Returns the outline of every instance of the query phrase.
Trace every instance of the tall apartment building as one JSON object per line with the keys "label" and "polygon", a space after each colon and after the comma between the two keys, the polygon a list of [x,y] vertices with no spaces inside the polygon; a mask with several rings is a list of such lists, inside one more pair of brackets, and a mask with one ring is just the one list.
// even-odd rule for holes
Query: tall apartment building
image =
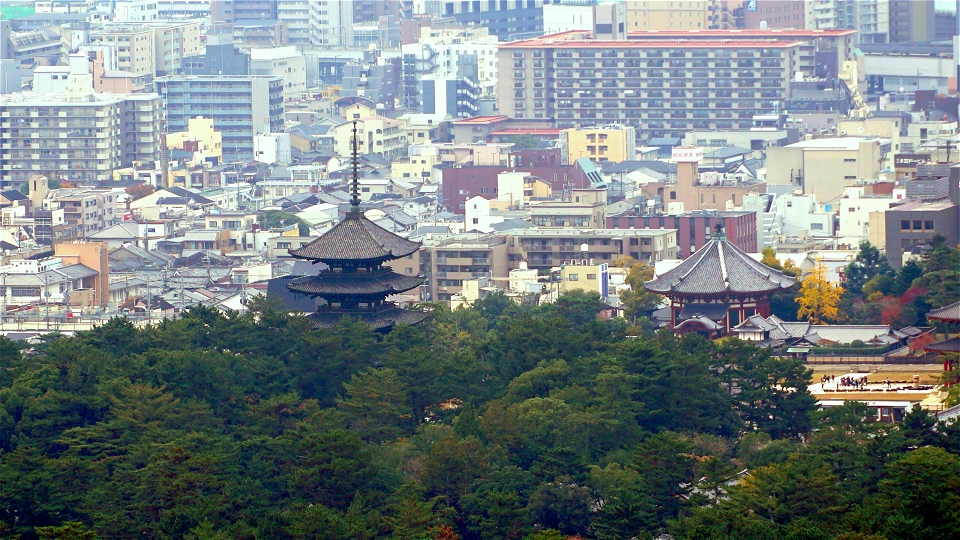
{"label": "tall apartment building", "polygon": [[799,71],[806,77],[834,77],[841,60],[852,58],[856,31],[756,30],[720,31],[663,31],[631,35],[626,41],[592,41],[589,32],[573,32],[499,45],[499,112],[519,118],[554,120],[558,128],[596,126],[616,122],[637,127],[640,140],[655,137],[682,137],[685,132],[696,129],[720,130],[752,127],[752,116],[773,112],[778,105],[791,98],[791,82]]}
{"label": "tall apartment building", "polygon": [[809,0],[764,0],[759,2],[749,3],[745,0],[727,0],[727,11],[731,12],[734,19],[733,24],[723,26],[728,27],[758,29],[762,23],[768,28],[783,28],[802,29],[806,28],[806,5]]}
{"label": "tall apartment building", "polygon": [[720,0],[667,1],[655,0],[628,0],[626,3],[628,31],[670,30],[685,29],[716,29],[721,27],[720,12]]}
{"label": "tall apartment building", "polygon": [[890,42],[894,43],[905,42],[930,41],[936,38],[936,16],[934,0],[889,0],[890,26]]}
{"label": "tall apartment building", "polygon": [[160,78],[155,81],[158,92],[164,97],[167,109],[167,132],[187,132],[189,119],[199,116],[213,119],[215,129],[222,133],[224,161],[253,160],[253,139],[256,134],[266,132],[277,133],[283,131],[283,79],[278,77],[226,76],[173,76]]}
{"label": "tall apartment building", "polygon": [[161,122],[161,103],[157,94],[94,94],[86,54],[71,55],[66,92],[46,94],[32,93],[15,93],[0,96],[0,187],[20,187],[33,176],[39,174],[76,183],[106,182],[111,180],[114,169],[138,162],[152,164],[160,158],[159,137]]}
{"label": "tall apartment building", "polygon": [[238,20],[249,19],[276,19],[278,10],[277,0],[211,0],[210,5],[211,18],[214,26],[221,26],[233,23]]}
{"label": "tall apartment building", "polygon": [[471,24],[478,27],[485,27],[502,41],[507,41],[537,34],[543,32],[543,8],[544,0],[475,0],[471,1],[453,0],[440,0],[426,3],[427,14],[442,17],[452,17],[460,24]]}
{"label": "tall apartment building", "polygon": [[120,214],[117,207],[117,197],[118,193],[107,189],[76,188],[57,190],[48,194],[48,199],[53,199],[58,207],[64,210],[64,222],[67,227],[76,230],[80,238],[115,224],[120,221]]}
{"label": "tall apartment building", "polygon": [[293,46],[262,49],[256,48],[250,50],[249,63],[250,75],[258,76],[281,77],[284,82],[284,95],[289,98],[297,98],[307,91],[305,57]]}
{"label": "tall apartment building", "polygon": [[412,10],[412,0],[353,0],[354,8],[354,22],[358,23],[371,22],[377,22],[383,17],[393,18],[395,20],[399,20],[402,18],[408,18]]}
{"label": "tall apartment building", "polygon": [[144,24],[106,24],[89,34],[91,45],[111,48],[115,55],[117,69],[141,75],[160,76],[177,73],[182,69],[184,57],[199,55],[202,51],[200,25],[199,21],[185,21],[181,22],[164,22]]}
{"label": "tall apartment building", "polygon": [[107,25],[90,33],[90,44],[96,47],[106,47],[114,52],[115,63],[114,67],[119,70],[126,71],[139,75],[154,76],[157,70],[156,64],[155,43],[152,30],[148,27],[143,25]]}
{"label": "tall apartment building", "polygon": [[353,45],[354,4],[352,0],[276,0],[276,17],[285,23],[289,32],[289,43],[310,46],[348,46]]}
{"label": "tall apartment building", "polygon": [[442,28],[426,27],[421,29],[420,39],[417,43],[402,45],[403,98],[405,107],[410,110],[419,110],[422,91],[420,81],[426,78],[441,80],[457,79],[464,73],[460,63],[475,63],[475,81],[482,96],[489,97],[496,95],[498,79],[497,37],[484,28]]}

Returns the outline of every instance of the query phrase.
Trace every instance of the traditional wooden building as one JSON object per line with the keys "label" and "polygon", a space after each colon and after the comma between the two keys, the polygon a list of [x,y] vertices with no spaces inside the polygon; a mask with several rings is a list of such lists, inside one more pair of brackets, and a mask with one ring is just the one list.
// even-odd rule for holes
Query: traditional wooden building
{"label": "traditional wooden building", "polygon": [[413,254],[420,248],[420,244],[397,235],[377,225],[365,217],[360,208],[359,181],[355,124],[354,129],[353,174],[351,189],[351,208],[341,222],[312,242],[289,252],[292,257],[325,263],[328,267],[316,275],[293,280],[286,286],[293,292],[323,299],[316,311],[309,315],[317,328],[334,326],[345,316],[358,318],[378,330],[386,331],[396,324],[416,324],[427,318],[427,313],[404,309],[387,300],[388,296],[408,291],[420,286],[425,279],[420,276],[406,276],[393,272],[384,262]]}
{"label": "traditional wooden building", "polygon": [[960,353],[960,336],[949,338],[950,331],[960,329],[960,301],[931,311],[927,315],[928,321],[943,325],[945,340],[927,344],[924,348],[925,352],[940,354],[943,358],[943,371],[953,371],[955,361]]}
{"label": "traditional wooden building", "polygon": [[719,226],[711,240],[676,267],[644,285],[648,291],[663,295],[670,299],[670,325],[676,333],[696,332],[712,338],[725,335],[747,318],[757,315],[765,318],[770,316],[770,297],[775,293],[789,288],[797,282],[793,277],[763,265],[727,240]]}

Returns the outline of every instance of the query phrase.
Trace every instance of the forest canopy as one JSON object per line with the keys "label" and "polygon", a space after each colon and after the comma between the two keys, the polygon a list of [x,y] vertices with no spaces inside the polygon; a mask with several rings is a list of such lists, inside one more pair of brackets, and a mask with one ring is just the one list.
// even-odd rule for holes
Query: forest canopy
{"label": "forest canopy", "polygon": [[806,387],[810,374],[798,361],[772,358],[767,351],[733,339],[712,341],[663,333],[628,338],[623,320],[597,321],[598,297],[573,292],[549,306],[516,305],[497,294],[456,312],[432,304],[430,322],[381,334],[349,318],[330,330],[311,330],[308,320],[266,300],[255,300],[244,315],[194,307],[182,318],[142,329],[121,318],[71,338],[52,334],[26,350],[0,337],[0,538],[264,538],[397,539],[650,538],[669,531],[677,539],[859,539],[956,538],[960,498],[960,436],[952,425],[939,427],[922,410],[910,414],[902,426],[868,423],[866,408],[853,405],[820,413]]}

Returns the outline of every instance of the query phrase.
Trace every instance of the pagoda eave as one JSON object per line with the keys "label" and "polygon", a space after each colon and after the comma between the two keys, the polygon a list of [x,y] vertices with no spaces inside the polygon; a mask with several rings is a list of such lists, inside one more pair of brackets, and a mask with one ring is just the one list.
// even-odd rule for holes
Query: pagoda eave
{"label": "pagoda eave", "polygon": [[355,310],[335,309],[326,309],[322,308],[308,315],[313,324],[314,329],[334,327],[341,322],[344,317],[349,317],[357,319],[369,325],[376,330],[388,330],[397,324],[415,325],[427,319],[430,315],[424,312],[407,310],[388,304],[380,309],[372,310],[359,309]]}

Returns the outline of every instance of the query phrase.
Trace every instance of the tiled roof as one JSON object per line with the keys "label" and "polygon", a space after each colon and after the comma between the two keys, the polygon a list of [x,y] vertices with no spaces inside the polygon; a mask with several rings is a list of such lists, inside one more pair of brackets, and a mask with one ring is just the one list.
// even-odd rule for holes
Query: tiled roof
{"label": "tiled roof", "polygon": [[727,314],[729,307],[726,303],[715,304],[697,303],[686,303],[678,317],[679,320],[683,320],[692,319],[700,317],[706,317],[715,321],[721,321]]}
{"label": "tiled roof", "polygon": [[386,330],[397,324],[415,325],[428,318],[430,314],[419,311],[410,311],[391,305],[386,305],[383,309],[373,310],[333,310],[321,309],[307,316],[313,323],[315,328],[327,328],[335,326],[346,316],[358,318],[378,330]]}
{"label": "tiled roof", "polygon": [[724,239],[713,239],[675,268],[644,285],[648,291],[666,295],[677,294],[700,295],[770,293],[791,287],[795,282],[794,278],[766,266],[755,260],[733,244]]}
{"label": "tiled roof", "polygon": [[389,260],[404,257],[417,251],[421,244],[406,239],[376,225],[360,213],[349,212],[345,219],[311,243],[289,252],[293,257],[328,262],[366,260]]}
{"label": "tiled roof", "polygon": [[344,273],[322,272],[318,275],[298,279],[289,283],[287,287],[294,292],[322,296],[354,295],[363,296],[385,296],[410,290],[422,284],[425,278],[414,276],[406,276],[386,270],[375,273]]}
{"label": "tiled roof", "polygon": [[952,304],[936,309],[930,311],[927,315],[927,319],[950,321],[960,321],[960,301]]}
{"label": "tiled roof", "polygon": [[945,353],[960,353],[960,336],[943,341],[932,343],[924,347],[924,350],[929,351]]}

